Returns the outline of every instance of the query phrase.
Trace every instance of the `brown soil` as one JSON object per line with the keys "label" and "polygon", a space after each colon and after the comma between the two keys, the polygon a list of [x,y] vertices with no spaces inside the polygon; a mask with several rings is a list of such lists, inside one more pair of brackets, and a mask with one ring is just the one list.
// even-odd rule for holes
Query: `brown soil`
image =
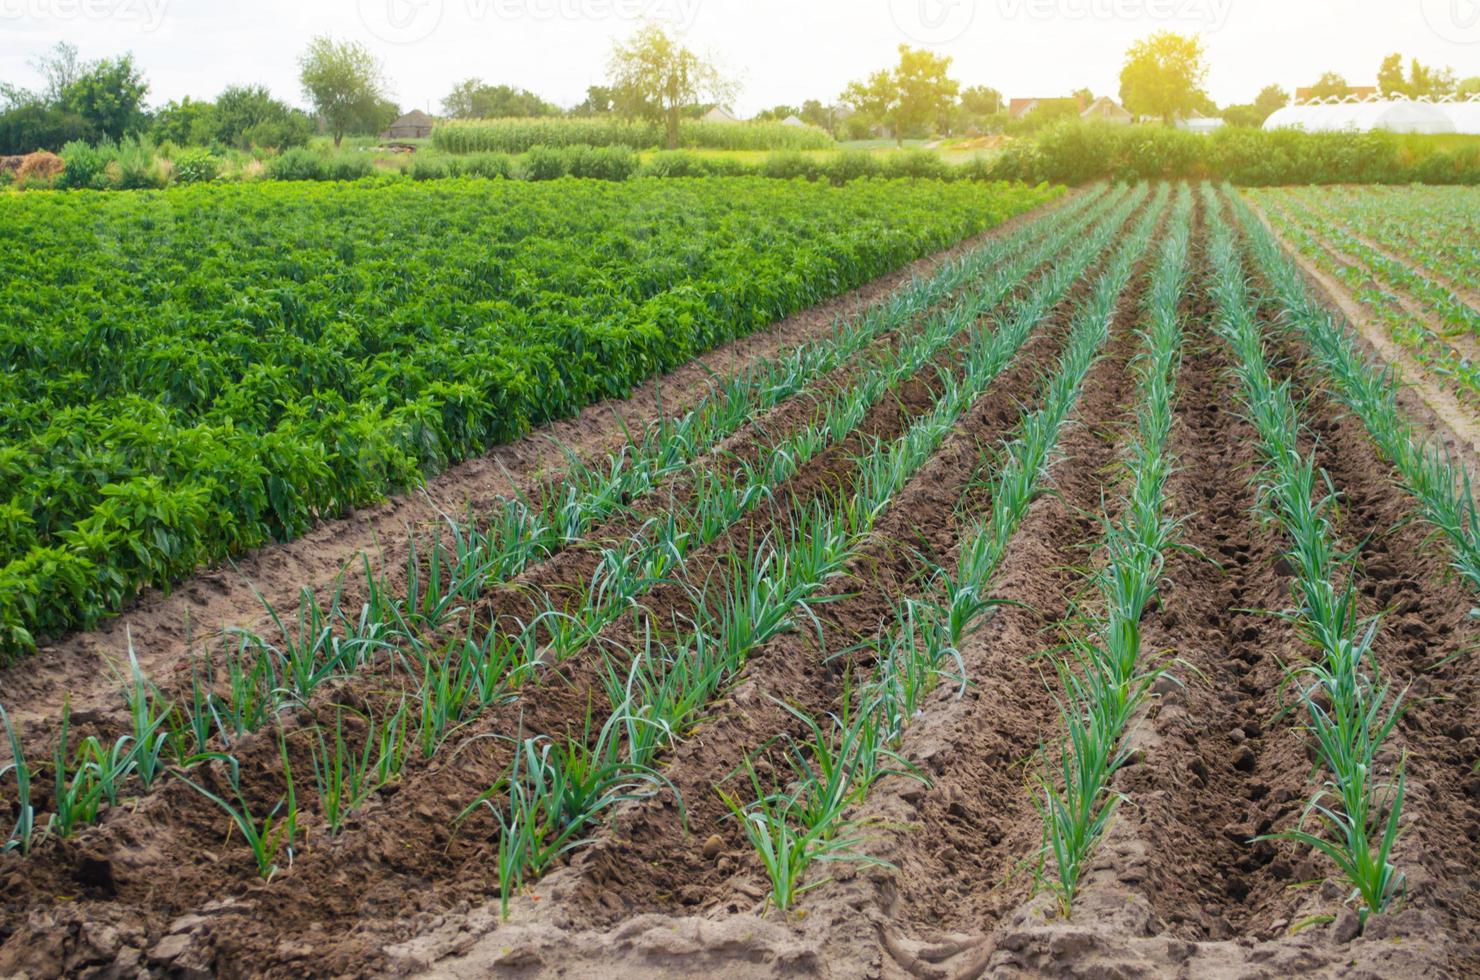
{"label": "brown soil", "polygon": [[1328,308],[1350,327],[1352,340],[1379,363],[1394,365],[1406,385],[1399,401],[1410,418],[1438,436],[1451,451],[1466,463],[1472,474],[1480,474],[1480,423],[1448,388],[1431,380],[1426,370],[1389,336],[1386,327],[1369,316],[1360,301],[1340,282],[1323,271],[1282,237],[1254,202],[1244,200],[1298,266],[1315,294],[1324,301]]}
{"label": "brown soil", "polygon": [[[1038,396],[1038,378],[1062,350],[1069,308],[1089,289],[1086,275],[895,500],[816,610],[818,622],[767,643],[663,764],[688,809],[686,828],[669,793],[623,806],[571,860],[515,899],[510,922],[498,918],[494,823],[480,815],[453,831],[452,819],[507,763],[510,736],[565,732],[579,723],[600,680],[595,656],[579,656],[475,720],[431,765],[418,765],[354,817],[342,838],[312,841],[275,881],[259,882],[237,835],[223,842],[221,813],[175,781],[68,842],[49,844],[28,861],[0,857],[0,974],[299,976],[383,975],[972,977],[981,976],[1472,976],[1480,974],[1480,732],[1472,597],[1456,582],[1356,419],[1342,415],[1286,338],[1274,371],[1293,380],[1312,450],[1340,493],[1339,544],[1356,552],[1366,612],[1385,614],[1375,650],[1387,677],[1406,689],[1409,706],[1392,746],[1407,759],[1409,797],[1397,858],[1409,881],[1402,908],[1359,929],[1327,862],[1287,844],[1250,844],[1252,836],[1291,826],[1312,789],[1310,761],[1283,670],[1306,652],[1290,624],[1266,612],[1287,606],[1291,581],[1279,528],[1258,516],[1255,436],[1239,412],[1226,347],[1211,331],[1206,264],[1199,248],[1185,308],[1188,335],[1172,449],[1179,463],[1168,492],[1188,550],[1170,556],[1160,602],[1145,619],[1147,646],[1175,659],[1135,735],[1136,761],[1116,778],[1125,799],[1069,921],[1033,885],[1041,831],[1031,785],[1041,747],[1058,733],[1057,681],[1042,654],[1059,643],[1099,541],[1101,507],[1114,507],[1117,456],[1131,432],[1146,259],[1121,302],[1104,356],[1091,371],[1049,477],[1054,491],[1034,503],[992,585],[1005,604],[961,649],[971,686],[942,685],[907,730],[901,751],[932,783],[887,777],[856,811],[886,867],[834,864],[790,917],[765,912],[763,872],[713,791],[750,755],[770,778],[766,745],[799,729],[776,698],[818,715],[838,707],[848,673],[871,669],[863,643],[889,627],[897,600],[922,595],[927,568],[954,564],[963,527],[990,506],[981,466]],[[694,591],[724,587],[727,554],[791,521],[792,507],[849,484],[864,434],[889,438],[929,408],[941,384],[930,367],[882,401],[843,445],[819,454],[762,507],[695,554],[682,575]],[[613,651],[691,608],[691,592],[673,583],[656,588],[602,636]],[[243,746],[241,770],[253,806],[269,806],[282,792],[275,739],[264,735]],[[784,405],[702,465],[727,466],[808,417],[805,408]],[[530,570],[520,584],[551,593],[578,585],[590,556],[574,550]],[[327,719],[332,702],[384,698],[374,674],[338,686],[297,717]],[[479,607],[484,622],[512,613],[520,593],[502,590]],[[659,495],[638,516],[620,515],[592,534],[613,537],[671,497]],[[587,421],[590,452],[619,438]],[[541,471],[541,448],[528,447],[527,479]],[[305,749],[288,738],[296,771],[306,771]],[[949,352],[934,367],[960,370]]]}

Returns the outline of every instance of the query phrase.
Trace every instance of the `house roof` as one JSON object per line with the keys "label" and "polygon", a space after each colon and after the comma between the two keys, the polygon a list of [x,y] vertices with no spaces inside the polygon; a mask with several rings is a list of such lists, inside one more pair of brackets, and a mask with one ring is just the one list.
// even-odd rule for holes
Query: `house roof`
{"label": "house roof", "polygon": [[[1342,95],[1364,99],[1376,96],[1380,93],[1376,86],[1348,86]],[[1311,100],[1314,87],[1301,87],[1296,89],[1296,101],[1301,102]]]}
{"label": "house roof", "polygon": [[1008,109],[1011,118],[1020,118],[1045,103],[1066,103],[1075,102],[1081,112],[1086,106],[1085,100],[1076,96],[1053,97],[1010,98]]}
{"label": "house roof", "polygon": [[797,116],[793,114],[787,117],[781,121],[781,124],[792,127],[804,127],[806,124]]}
{"label": "house roof", "polygon": [[421,110],[413,110],[400,117],[391,124],[392,127],[413,126],[432,126],[436,121],[429,115]]}
{"label": "house roof", "polygon": [[703,117],[705,121],[715,122],[740,122],[738,118],[722,107],[715,106]]}
{"label": "house roof", "polygon": [[1100,96],[1080,113],[1082,117],[1088,117],[1095,114],[1100,110],[1107,107],[1112,110],[1111,114],[1128,118],[1133,115],[1122,106],[1114,100],[1107,96]]}

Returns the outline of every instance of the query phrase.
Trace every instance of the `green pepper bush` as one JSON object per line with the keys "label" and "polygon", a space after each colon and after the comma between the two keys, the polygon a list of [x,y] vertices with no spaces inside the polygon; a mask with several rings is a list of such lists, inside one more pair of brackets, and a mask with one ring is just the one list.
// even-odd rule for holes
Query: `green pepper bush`
{"label": "green pepper bush", "polygon": [[643,379],[1032,208],[1059,192],[1025,185],[861,180],[841,188],[752,177],[695,181],[556,181],[534,184],[468,179],[410,182],[207,184],[125,194],[79,191],[17,195],[0,212],[0,357],[0,657],[30,649],[37,636],[93,625],[147,586],[167,587],[205,563],[301,534],[321,518],[376,501],[447,466],[604,398],[624,396]]}

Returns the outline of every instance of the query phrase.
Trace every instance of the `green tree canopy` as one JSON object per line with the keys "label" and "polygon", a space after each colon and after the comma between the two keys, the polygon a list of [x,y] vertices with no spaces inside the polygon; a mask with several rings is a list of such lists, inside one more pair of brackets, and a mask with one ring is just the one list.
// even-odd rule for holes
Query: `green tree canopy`
{"label": "green tree canopy", "polygon": [[840,101],[869,123],[888,125],[899,142],[907,136],[925,135],[946,128],[959,91],[959,83],[948,76],[952,58],[902,44],[898,48],[900,62],[892,69],[876,71],[864,80],[851,82],[840,96]]}
{"label": "green tree canopy", "polygon": [[721,103],[733,98],[734,86],[712,61],[690,50],[656,24],[642,26],[628,41],[615,43],[608,65],[610,85],[615,108],[624,114],[662,119],[665,123],[667,148],[676,149],[679,145],[679,124],[685,110],[696,108],[707,98]]}
{"label": "green tree canopy", "polygon": [[456,86],[442,102],[443,113],[451,118],[468,119],[554,116],[562,113],[559,107],[524,89],[507,85],[490,85],[477,78],[469,78]]}
{"label": "green tree canopy", "polygon": [[1439,69],[1423,65],[1414,57],[1405,76],[1402,54],[1394,53],[1383,60],[1378,73],[1378,87],[1384,96],[1433,97],[1440,97],[1452,94],[1456,91],[1457,85],[1452,69]]}
{"label": "green tree canopy", "polygon": [[115,59],[104,59],[90,63],[61,90],[59,108],[85,119],[101,138],[116,140],[126,135],[142,130],[148,124],[142,105],[149,88],[130,53]]}
{"label": "green tree canopy", "polygon": [[300,60],[300,79],[305,96],[313,105],[334,139],[335,147],[339,146],[345,134],[356,130],[373,128],[383,116],[386,99],[382,68],[378,60],[362,45],[356,42],[337,42],[329,36],[319,36],[312,39]]}
{"label": "green tree canopy", "polygon": [[1344,97],[1350,92],[1351,88],[1345,77],[1339,73],[1333,71],[1329,71],[1322,74],[1315,85],[1310,88],[1310,97],[1314,99],[1337,97]]}
{"label": "green tree canopy", "polygon": [[1162,31],[1136,43],[1129,49],[1120,78],[1121,101],[1130,112],[1141,117],[1159,118],[1169,124],[1205,108],[1209,101],[1203,87],[1208,68],[1201,38]]}

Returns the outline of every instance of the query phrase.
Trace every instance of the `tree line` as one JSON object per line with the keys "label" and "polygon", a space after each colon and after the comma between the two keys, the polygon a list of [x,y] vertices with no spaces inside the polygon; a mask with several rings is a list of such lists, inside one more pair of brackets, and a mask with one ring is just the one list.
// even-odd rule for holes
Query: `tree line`
{"label": "tree line", "polygon": [[[35,90],[0,83],[0,154],[59,148],[71,141],[108,142],[138,135],[179,145],[284,149],[303,145],[321,131],[339,145],[346,135],[381,133],[401,112],[390,97],[383,64],[361,44],[315,36],[299,58],[301,93],[311,112],[277,99],[264,86],[228,86],[211,102],[184,97],[149,111],[144,103],[150,88],[132,54],[84,62],[74,46],[63,43],[30,63],[43,81]],[[830,104],[818,99],[769,107],[756,117],[765,121],[796,117],[846,140],[886,135],[898,140],[973,133],[1030,132],[1081,112],[1095,97],[1087,88],[1039,102],[1034,112],[1012,119],[1002,92],[987,86],[964,87],[951,76],[952,58],[900,44],[895,63],[849,83]],[[670,148],[678,146],[679,122],[732,102],[740,86],[712,57],[695,51],[657,25],[646,25],[612,47],[603,84],[590,86],[582,103],[565,109],[524,88],[469,78],[456,85],[440,104],[444,117],[460,119],[558,116],[615,116],[659,122]],[[1234,126],[1257,127],[1292,98],[1280,85],[1267,85],[1252,102],[1219,108],[1204,90],[1209,67],[1201,38],[1162,31],[1136,43],[1127,52],[1120,78],[1119,101],[1134,117],[1171,123],[1196,115],[1220,117]],[[1480,77],[1457,80],[1455,73],[1392,54],[1379,65],[1377,88],[1385,96],[1432,96],[1480,94]],[[1312,97],[1345,96],[1355,91],[1341,74],[1326,71],[1309,91]]]}

